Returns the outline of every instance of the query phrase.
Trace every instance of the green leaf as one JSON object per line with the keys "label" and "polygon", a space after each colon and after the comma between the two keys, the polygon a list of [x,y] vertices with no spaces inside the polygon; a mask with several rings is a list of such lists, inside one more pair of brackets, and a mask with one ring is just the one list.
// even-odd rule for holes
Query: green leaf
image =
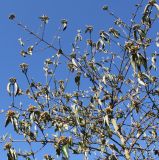
{"label": "green leaf", "polygon": [[62,152],[65,158],[68,159],[69,158],[68,151],[68,144],[67,144],[63,146],[62,147]]}

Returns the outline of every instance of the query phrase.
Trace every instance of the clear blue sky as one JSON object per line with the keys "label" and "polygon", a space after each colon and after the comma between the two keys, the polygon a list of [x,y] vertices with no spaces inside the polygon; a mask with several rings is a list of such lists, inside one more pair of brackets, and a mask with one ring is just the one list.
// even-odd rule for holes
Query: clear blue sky
{"label": "clear blue sky", "polygon": [[[36,53],[31,57],[23,58],[19,53],[21,48],[18,42],[18,38],[21,37],[27,40],[27,34],[17,26],[15,24],[8,20],[8,15],[11,13],[15,13],[18,20],[27,25],[35,31],[36,31],[40,23],[38,17],[44,14],[48,15],[51,20],[48,25],[48,37],[46,37],[49,41],[56,31],[60,20],[64,18],[68,20],[69,24],[68,29],[63,35],[62,44],[65,49],[71,51],[71,45],[74,39],[75,34],[77,29],[84,29],[86,24],[90,24],[94,26],[95,33],[102,29],[106,30],[112,23],[108,15],[102,11],[102,6],[106,4],[110,6],[114,12],[126,21],[130,20],[131,12],[134,11],[133,5],[138,0],[73,0],[16,0],[14,1],[8,0],[0,1],[0,5],[1,10],[0,13],[0,49],[1,47],[0,56],[1,61],[0,66],[0,108],[7,108],[11,101],[11,100],[6,91],[6,86],[10,77],[17,77],[18,81],[22,87],[25,87],[24,77],[19,68],[19,64],[23,62],[29,63],[31,67],[31,75],[36,78],[40,78],[42,71],[43,58],[51,56],[49,54],[47,55],[43,53]],[[0,159],[6,160],[5,153],[0,150]],[[1,149],[4,146],[0,145]],[[0,131],[1,136],[3,132]],[[0,125],[4,125],[1,122]]]}
{"label": "clear blue sky", "polygon": [[[63,34],[63,38],[62,45],[63,43],[63,48],[70,49],[77,29],[83,29],[84,31],[85,25],[90,25],[94,26],[95,33],[97,33],[102,29],[107,29],[112,23],[107,14],[103,12],[101,8],[105,4],[110,5],[113,10],[123,18],[127,21],[133,8],[132,5],[135,1],[120,0],[105,0],[101,1],[97,0],[76,0],[78,1],[70,0],[46,0],[48,1],[40,0],[36,1],[30,0],[25,1],[23,0],[10,1],[10,0],[0,1],[1,12],[0,10],[0,44],[1,50],[0,57],[1,61],[0,66],[0,96],[5,98],[1,98],[1,106],[6,106],[8,103],[8,97],[5,91],[8,80],[11,76],[16,76],[19,80],[23,75],[19,71],[19,64],[25,61],[31,64],[29,65],[34,65],[32,69],[36,72],[41,66],[38,57],[41,57],[43,55],[37,53],[31,57],[24,58],[20,56],[19,51],[20,53],[21,48],[18,42],[18,38],[23,37],[21,38],[27,39],[29,36],[22,30],[12,22],[8,20],[8,15],[11,13],[15,13],[19,21],[27,25],[32,29],[36,31],[40,23],[38,17],[44,14],[48,15],[51,20],[48,26],[49,33],[47,38],[51,40],[51,38],[55,33],[59,24],[61,19],[65,18],[68,20],[69,24],[68,30]],[[127,8],[128,10],[124,9]]]}

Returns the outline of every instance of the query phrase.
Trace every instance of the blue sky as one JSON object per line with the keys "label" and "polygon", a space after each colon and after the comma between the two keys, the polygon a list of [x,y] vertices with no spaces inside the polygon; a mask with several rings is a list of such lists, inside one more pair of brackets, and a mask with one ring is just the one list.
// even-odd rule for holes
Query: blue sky
{"label": "blue sky", "polygon": [[[10,77],[17,77],[18,81],[21,86],[25,87],[25,80],[23,75],[20,71],[19,66],[20,63],[25,62],[29,63],[31,69],[31,73],[32,77],[39,78],[41,77],[43,64],[43,59],[50,56],[53,53],[46,52],[46,54],[42,52],[36,53],[31,57],[22,58],[19,53],[21,49],[17,39],[21,37],[27,39],[29,36],[15,24],[8,20],[8,15],[11,13],[16,13],[17,20],[30,27],[33,31],[37,30],[40,23],[38,17],[44,14],[48,15],[50,18],[50,20],[46,34],[46,39],[51,40],[57,29],[61,19],[65,18],[69,21],[68,29],[63,33],[62,38],[62,45],[67,51],[71,50],[71,45],[73,41],[76,34],[77,29],[81,29],[84,30],[85,26],[90,24],[94,26],[95,33],[97,33],[102,29],[106,30],[111,26],[112,22],[110,18],[106,13],[102,11],[102,6],[106,4],[117,14],[126,21],[130,21],[131,12],[134,11],[133,5],[137,0],[78,0],[36,0],[17,0],[13,1],[8,0],[0,1],[0,5],[1,10],[0,13],[0,49],[1,47],[0,57],[1,61],[0,66],[0,105],[1,109],[3,108],[7,108],[11,101],[11,100],[6,91],[6,86]],[[6,159],[5,153],[1,153],[0,159]]]}
{"label": "blue sky", "polygon": [[[50,40],[56,32],[59,25],[61,19],[66,18],[69,22],[69,26],[67,31],[63,35],[63,40],[62,42],[63,48],[70,49],[77,29],[83,29],[84,31],[85,25],[90,25],[94,26],[95,33],[97,33],[102,29],[107,29],[112,23],[108,15],[101,10],[102,6],[106,4],[110,5],[113,10],[126,20],[127,20],[133,10],[131,1],[119,0],[117,4],[115,0],[107,0],[103,1],[95,0],[82,0],[78,1],[70,0],[66,1],[62,0],[49,0],[45,1],[41,0],[36,1],[28,0],[26,1],[18,0],[14,1],[6,0],[0,2],[1,9],[0,14],[0,27],[1,25],[0,34],[0,41],[1,51],[0,56],[1,60],[0,67],[1,68],[0,73],[1,76],[0,81],[0,96],[5,98],[1,101],[1,105],[5,106],[8,101],[7,99],[9,98],[5,92],[6,85],[8,80],[12,75],[19,78],[23,76],[21,74],[19,71],[19,64],[23,62],[35,62],[29,64],[35,66],[31,69],[35,71],[41,67],[39,60],[43,55],[42,54],[38,55],[39,59],[34,54],[32,57],[26,58],[21,57],[19,53],[21,48],[18,42],[18,38],[28,39],[29,36],[21,29],[12,22],[8,20],[8,15],[11,13],[15,13],[17,17],[17,20],[30,27],[33,31],[37,30],[40,23],[38,17],[44,14],[48,15],[50,18],[50,22],[48,26],[48,33],[46,37]],[[129,8],[128,13],[124,8]]]}

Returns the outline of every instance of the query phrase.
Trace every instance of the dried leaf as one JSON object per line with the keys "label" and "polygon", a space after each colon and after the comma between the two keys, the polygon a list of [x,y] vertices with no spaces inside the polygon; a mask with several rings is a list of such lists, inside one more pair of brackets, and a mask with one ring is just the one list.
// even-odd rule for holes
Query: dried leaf
{"label": "dried leaf", "polygon": [[14,117],[12,122],[14,127],[14,129],[18,134],[18,129],[19,131],[18,127],[18,123],[17,118]]}
{"label": "dried leaf", "polygon": [[[7,91],[10,96],[13,94],[15,96],[17,96],[19,92],[19,90],[20,90],[15,78],[10,78],[10,80],[8,81],[10,81],[7,85]],[[11,89],[12,86],[12,91]]]}
{"label": "dried leaf", "polygon": [[33,45],[29,47],[27,53],[30,55],[32,55],[33,50],[34,46]]}
{"label": "dried leaf", "polygon": [[46,15],[43,15],[39,17],[40,20],[46,24],[47,24],[50,18]]}
{"label": "dried leaf", "polygon": [[16,18],[15,14],[10,14],[9,16],[9,20],[14,20]]}
{"label": "dried leaf", "polygon": [[20,53],[23,57],[27,57],[26,56],[28,53],[25,51],[23,49]]}
{"label": "dried leaf", "polygon": [[72,64],[76,67],[78,67],[76,63],[74,58],[72,58]]}
{"label": "dried leaf", "polygon": [[106,114],[103,119],[104,119],[104,123],[108,125],[109,126],[110,126],[109,122],[109,118],[108,114]]}
{"label": "dried leaf", "polygon": [[131,59],[131,64],[133,68],[134,72],[136,72],[137,61],[137,57],[138,58],[136,54],[131,54],[130,61]]}
{"label": "dried leaf", "polygon": [[138,65],[141,65],[142,64],[147,71],[147,60],[146,59],[142,54],[138,53],[137,56],[138,54]]}
{"label": "dried leaf", "polygon": [[6,118],[5,127],[7,127],[8,125],[11,121],[10,117],[8,117]]}
{"label": "dried leaf", "polygon": [[78,87],[80,86],[80,77],[81,73],[77,73],[77,76],[75,78],[75,82]]}
{"label": "dried leaf", "polygon": [[87,25],[86,28],[85,33],[89,32],[90,34],[93,30],[93,26],[89,25]]}
{"label": "dried leaf", "polygon": [[107,11],[109,9],[108,6],[105,5],[105,7],[104,5],[102,9],[105,11]]}
{"label": "dried leaf", "polygon": [[111,33],[115,38],[119,38],[120,34],[116,29],[112,28],[109,29],[109,33]]}
{"label": "dried leaf", "polygon": [[76,43],[78,41],[82,41],[81,30],[77,30],[77,32],[78,32],[76,37],[75,38]]}
{"label": "dried leaf", "polygon": [[10,96],[11,96],[11,93],[10,88],[11,84],[10,81],[7,85],[7,91]]}
{"label": "dried leaf", "polygon": [[66,29],[68,25],[68,23],[66,19],[62,19],[64,20],[61,20],[62,28],[63,26],[63,31],[66,30]]}
{"label": "dried leaf", "polygon": [[158,54],[154,53],[153,52],[151,60],[152,64],[151,66],[156,70],[156,55]]}

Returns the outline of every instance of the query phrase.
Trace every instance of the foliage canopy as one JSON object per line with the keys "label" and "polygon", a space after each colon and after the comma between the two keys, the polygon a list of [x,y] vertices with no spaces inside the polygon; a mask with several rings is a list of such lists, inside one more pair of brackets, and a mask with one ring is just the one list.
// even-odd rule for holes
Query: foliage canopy
{"label": "foliage canopy", "polygon": [[[31,35],[35,40],[28,48],[22,38],[18,39],[22,49],[20,53],[22,57],[30,56],[36,52],[41,44],[47,49],[51,49],[54,53],[51,57],[44,60],[44,71],[45,83],[31,78],[29,65],[25,63],[20,64],[20,69],[26,78],[27,82],[26,88],[21,89],[15,77],[10,78],[7,86],[7,90],[9,94],[13,99],[6,114],[6,118],[5,127],[12,124],[15,132],[19,136],[20,140],[14,138],[7,135],[2,137],[2,141],[7,142],[4,147],[7,153],[8,160],[15,160],[22,156],[25,160],[35,159],[41,150],[46,150],[46,154],[42,156],[46,160],[53,160],[58,155],[64,159],[71,159],[73,154],[83,154],[85,159],[96,159],[111,160],[124,159],[128,160],[133,159],[156,159],[159,155],[159,135],[159,122],[159,108],[158,106],[159,86],[158,68],[157,61],[159,54],[156,50],[159,45],[159,33],[153,33],[153,27],[158,20],[159,14],[159,6],[155,0],[151,0],[146,4],[141,0],[135,6],[135,10],[129,23],[125,22],[111,11],[108,6],[103,6],[103,12],[109,14],[114,22],[114,25],[107,30],[99,30],[98,39],[93,39],[91,35],[95,34],[91,25],[87,25],[85,31],[78,30],[70,52],[67,54],[61,44],[61,34],[69,29],[67,20],[63,19],[53,42],[48,42],[45,38],[46,25],[49,25],[50,18],[46,15],[40,16],[41,26],[41,32],[38,34],[34,32],[28,27],[19,22],[13,13],[8,18]],[[15,103],[16,96],[22,96],[28,99],[30,103],[29,107],[24,107]],[[30,151],[19,151],[14,147],[14,143],[28,143],[30,147]],[[65,69],[64,78],[60,79],[58,73],[61,69]],[[83,38],[85,33],[87,40]],[[49,145],[49,149],[45,149]]]}

